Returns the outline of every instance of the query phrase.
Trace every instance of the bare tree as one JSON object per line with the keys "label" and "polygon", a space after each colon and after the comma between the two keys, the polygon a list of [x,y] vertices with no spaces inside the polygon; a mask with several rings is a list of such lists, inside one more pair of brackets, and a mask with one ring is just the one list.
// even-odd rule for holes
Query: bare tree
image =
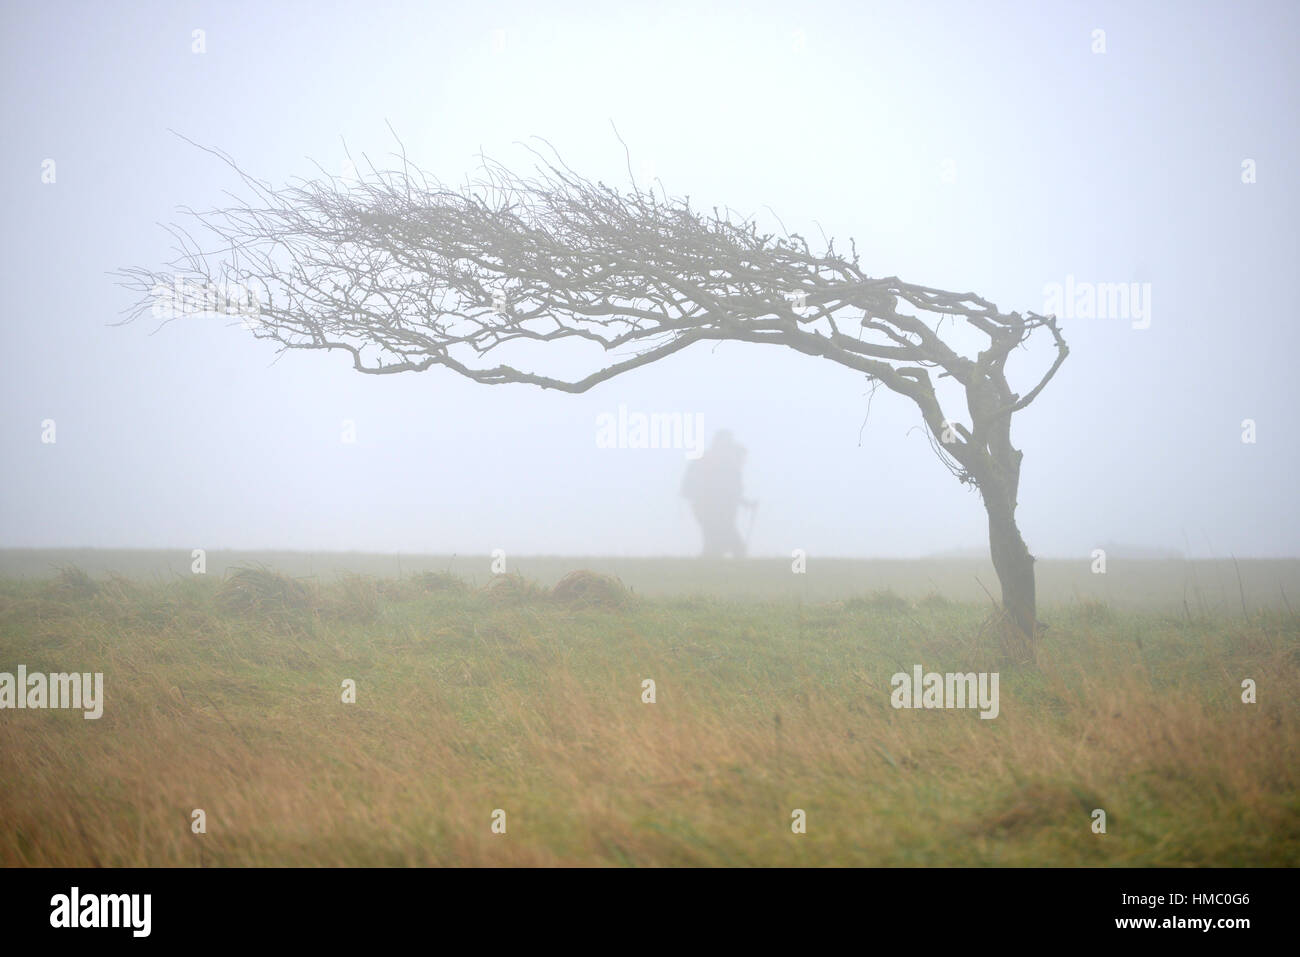
{"label": "bare tree", "polygon": [[[1069,353],[1054,316],[1003,312],[975,293],[955,293],[864,274],[853,242],[846,256],[830,240],[819,254],[798,233],[761,232],[755,222],[726,210],[699,211],[684,199],[636,187],[619,189],[579,176],[553,153],[533,150],[537,167],[525,177],[487,159],[478,178],[449,189],[411,166],[403,152],[393,169],[370,171],[356,183],[325,175],[277,189],[244,173],[227,155],[211,150],[236,171],[253,196],[228,207],[186,213],[207,237],[202,244],[185,227],[171,226],[178,254],[169,271],[124,269],[122,283],[143,294],[127,318],[158,310],[160,299],[172,295],[171,310],[190,311],[173,295],[177,289],[246,289],[252,304],[244,321],[257,337],[274,340],[283,349],[343,350],[359,372],[387,375],[442,366],[482,384],[523,383],[575,393],[704,341],[729,340],[776,345],[848,367],[916,403],[937,454],[961,482],[976,485],[987,509],[992,560],[1000,581],[1011,653],[1030,655],[1037,630],[1034,562],[1015,521],[1022,455],[1011,443],[1011,418],[1038,396]],[[1041,328],[1051,337],[1055,360],[1024,395],[1011,391],[1005,369],[1010,354]],[[964,393],[966,423],[942,409],[935,379],[950,377]],[[958,353],[951,342],[977,336],[974,356]]]}

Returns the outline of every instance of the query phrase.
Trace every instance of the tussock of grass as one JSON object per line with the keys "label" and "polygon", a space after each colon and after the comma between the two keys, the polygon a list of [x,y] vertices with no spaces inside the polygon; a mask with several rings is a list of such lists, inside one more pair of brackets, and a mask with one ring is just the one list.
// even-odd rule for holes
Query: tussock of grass
{"label": "tussock of grass", "polygon": [[303,582],[261,566],[244,566],[229,572],[215,597],[216,607],[227,614],[261,616],[307,610],[313,606],[312,590]]}
{"label": "tussock of grass", "polygon": [[[981,629],[988,603],[936,603],[886,615],[898,603],[871,596],[849,608],[838,604],[640,598],[608,613],[585,615],[521,578],[498,576],[484,589],[401,590],[401,584],[348,577],[319,587],[263,569],[238,569],[223,581],[186,578],[154,583],[102,582],[91,597],[74,589],[54,599],[42,583],[0,581],[0,669],[104,671],[106,705],[98,722],[65,711],[0,712],[0,865],[957,865],[1248,866],[1300,864],[1300,625],[1284,611],[1216,618],[1120,611],[1085,622],[1073,603],[1039,610],[1051,624],[1034,665],[997,666],[997,636]],[[1000,670],[1000,715],[990,722],[971,711],[893,710],[890,677],[919,663],[927,672]],[[188,828],[194,807],[208,811],[208,834],[198,838]],[[508,811],[507,837],[490,833],[494,808]],[[808,812],[808,834],[790,833],[792,809]],[[1258,704],[1241,702],[1243,678],[1259,683]],[[339,700],[345,678],[357,682],[357,704]],[[1107,834],[1091,831],[1095,808],[1107,812]],[[657,702],[642,703],[644,679],[656,682]]]}
{"label": "tussock of grass", "polygon": [[540,600],[548,596],[545,589],[517,573],[494,575],[479,593],[489,602],[500,605],[516,605]]}
{"label": "tussock of grass", "polygon": [[628,590],[618,578],[585,570],[577,570],[563,577],[552,589],[551,598],[565,604],[592,607],[621,608],[630,601],[631,596]]}
{"label": "tussock of grass", "polygon": [[92,598],[100,588],[91,577],[80,567],[71,564],[59,567],[57,574],[45,589],[47,595],[56,600],[79,600]]}

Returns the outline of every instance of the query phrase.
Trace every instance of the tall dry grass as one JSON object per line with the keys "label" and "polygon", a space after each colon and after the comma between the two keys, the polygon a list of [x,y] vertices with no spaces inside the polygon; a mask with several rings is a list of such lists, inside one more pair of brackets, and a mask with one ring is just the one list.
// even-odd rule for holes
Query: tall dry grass
{"label": "tall dry grass", "polygon": [[[736,603],[701,597],[572,601],[521,581],[478,590],[456,580],[296,582],[242,580],[250,603],[232,600],[230,581],[83,582],[71,572],[70,583],[0,583],[0,670],[103,671],[107,699],[102,720],[56,711],[0,711],[0,865],[1293,865],[1300,862],[1299,629],[1289,614],[1262,612],[1251,618],[1176,618],[1084,604],[1044,610],[1053,623],[1034,667],[1001,667],[980,606],[879,593],[843,603]],[[999,718],[981,721],[974,711],[896,711],[889,704],[889,677],[918,663],[933,671],[1001,670]],[[1240,702],[1243,678],[1258,682],[1258,704]],[[206,811],[208,833],[191,834],[191,811]],[[357,682],[357,704],[340,702],[343,679]],[[790,832],[795,808],[807,812],[807,834]],[[1107,834],[1092,833],[1093,809],[1107,812]],[[491,813],[506,810],[507,834],[492,833]],[[656,681],[657,703],[641,703],[646,678]]]}

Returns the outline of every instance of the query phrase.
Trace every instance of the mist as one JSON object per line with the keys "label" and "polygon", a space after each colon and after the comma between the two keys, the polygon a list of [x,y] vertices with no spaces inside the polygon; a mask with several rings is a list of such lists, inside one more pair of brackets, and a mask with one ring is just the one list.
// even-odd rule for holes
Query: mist
{"label": "mist", "polygon": [[[226,315],[116,324],[132,300],[110,273],[169,260],[178,207],[218,207],[243,188],[231,169],[193,143],[225,151],[255,177],[276,185],[388,162],[396,151],[446,183],[461,183],[486,156],[526,173],[539,136],[589,180],[661,190],[843,247],[852,237],[866,272],[983,296],[1007,311],[1057,311],[1071,353],[1052,383],[1013,423],[1013,440],[1024,453],[1018,520],[1035,555],[1085,560],[1099,546],[1203,557],[1297,555],[1294,309],[1273,292],[1299,262],[1294,4],[1000,5],[998,15],[957,4],[578,4],[544,12],[528,4],[347,6],[141,3],[118,7],[55,2],[3,10],[4,236],[0,265],[9,295],[0,441],[7,476],[0,492],[0,546],[15,547],[178,548],[637,556],[698,554],[701,532],[679,488],[695,447],[641,448],[616,436],[627,416],[680,416],[705,445],[724,429],[746,448],[744,493],[759,503],[745,531],[749,554],[872,557],[988,553],[987,519],[978,496],[941,468],[914,405],[848,370],[790,350],[739,342],[700,343],[574,396],[522,385],[482,386],[440,369],[392,376],[359,376],[343,354],[277,352]],[[1028,390],[1052,360],[1050,348],[1021,349],[1007,366],[1011,382]],[[1080,305],[1079,288],[1114,289],[1134,291],[1122,316]]]}

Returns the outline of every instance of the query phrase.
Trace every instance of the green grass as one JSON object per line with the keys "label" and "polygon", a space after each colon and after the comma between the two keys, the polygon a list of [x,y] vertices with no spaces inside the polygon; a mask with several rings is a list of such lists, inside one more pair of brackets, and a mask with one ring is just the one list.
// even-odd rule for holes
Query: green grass
{"label": "green grass", "polygon": [[[0,580],[0,671],[104,671],[106,706],[98,722],[64,711],[0,711],[0,865],[1126,865],[1294,865],[1300,862],[1300,626],[1286,607],[1213,614],[1156,601],[1148,608],[1119,608],[1093,598],[1045,604],[1040,615],[1051,624],[1033,665],[1006,665],[987,622],[989,602],[958,600],[923,575],[895,586],[873,583],[838,600],[709,596],[640,587],[591,602],[594,586],[553,590],[528,580],[485,586],[442,568],[396,578],[294,579],[267,568],[150,581],[61,573],[54,579]],[[1001,715],[990,722],[973,711],[892,709],[889,677],[918,663],[928,671],[999,671]],[[1241,679],[1258,682],[1258,704],[1241,703]],[[206,810],[208,834],[191,834],[192,809]],[[807,834],[791,834],[791,811],[807,811]],[[1093,808],[1107,811],[1107,834],[1091,832]],[[492,834],[491,813],[506,810],[507,834]],[[657,703],[641,703],[643,679],[656,681]],[[357,703],[340,701],[343,680],[356,681]],[[744,562],[711,574],[744,574]]]}

